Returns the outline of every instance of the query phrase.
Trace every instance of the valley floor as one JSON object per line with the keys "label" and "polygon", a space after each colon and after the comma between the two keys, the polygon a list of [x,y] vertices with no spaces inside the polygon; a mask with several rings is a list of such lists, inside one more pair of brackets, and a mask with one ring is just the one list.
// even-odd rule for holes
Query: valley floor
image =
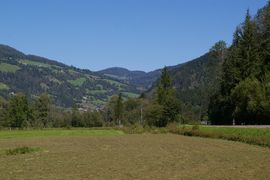
{"label": "valley floor", "polygon": [[101,136],[59,136],[28,138],[0,138],[0,150],[23,146],[40,147],[42,151],[29,154],[11,155],[9,156],[2,153],[0,156],[0,179],[184,179],[191,179],[195,178],[200,179],[265,179],[269,178],[270,170],[270,148],[261,147],[237,142],[228,141],[195,137],[188,137],[170,134],[154,134],[132,135],[119,134],[111,135]]}

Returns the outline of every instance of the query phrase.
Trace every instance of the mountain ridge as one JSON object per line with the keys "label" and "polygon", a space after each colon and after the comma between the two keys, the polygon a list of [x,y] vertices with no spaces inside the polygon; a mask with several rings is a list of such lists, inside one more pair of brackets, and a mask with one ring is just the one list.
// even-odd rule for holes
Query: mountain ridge
{"label": "mountain ridge", "polygon": [[55,60],[51,60],[40,56],[32,55],[27,55],[21,52],[16,49],[6,45],[0,45],[0,97],[8,98],[10,93],[24,92],[30,99],[44,93],[48,93],[55,105],[66,107],[71,107],[75,104],[85,109],[93,109],[104,106],[110,97],[121,92],[125,98],[137,96],[141,93],[135,86],[107,77],[101,75],[87,69],[82,69],[71,66],[69,66]]}
{"label": "mountain ridge", "polygon": [[152,71],[148,72],[137,70],[130,70],[125,68],[119,67],[110,67],[112,68],[107,68],[103,70],[97,71],[99,74],[116,79],[129,84],[132,84],[138,87],[138,90],[143,91],[145,91],[149,89],[161,74],[161,69],[159,69]]}

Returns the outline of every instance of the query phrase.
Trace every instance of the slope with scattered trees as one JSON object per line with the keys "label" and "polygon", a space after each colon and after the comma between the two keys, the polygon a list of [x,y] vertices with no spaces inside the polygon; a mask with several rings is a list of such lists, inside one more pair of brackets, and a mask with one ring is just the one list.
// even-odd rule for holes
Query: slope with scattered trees
{"label": "slope with scattered trees", "polygon": [[98,107],[103,107],[112,95],[122,92],[124,97],[128,98],[131,94],[132,96],[139,95],[141,91],[134,86],[108,77],[103,76],[97,73],[87,70],[80,69],[60,63],[59,62],[36,56],[30,55],[26,55],[8,46],[0,45],[0,95],[6,99],[10,98],[14,93],[23,92],[28,98],[32,98],[39,96],[43,93],[46,93],[50,96],[52,103],[65,108],[70,108],[75,104],[84,109],[95,109]]}

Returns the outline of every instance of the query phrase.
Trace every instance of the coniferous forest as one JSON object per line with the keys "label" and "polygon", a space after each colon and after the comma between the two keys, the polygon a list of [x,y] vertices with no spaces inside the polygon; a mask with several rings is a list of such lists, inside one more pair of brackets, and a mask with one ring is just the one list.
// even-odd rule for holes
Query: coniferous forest
{"label": "coniferous forest", "polygon": [[255,17],[252,18],[248,10],[244,22],[237,27],[233,36],[233,44],[228,48],[224,62],[222,66],[222,71],[219,90],[211,98],[208,111],[210,121],[214,124],[269,124],[270,122],[270,52],[270,4],[260,10]]}

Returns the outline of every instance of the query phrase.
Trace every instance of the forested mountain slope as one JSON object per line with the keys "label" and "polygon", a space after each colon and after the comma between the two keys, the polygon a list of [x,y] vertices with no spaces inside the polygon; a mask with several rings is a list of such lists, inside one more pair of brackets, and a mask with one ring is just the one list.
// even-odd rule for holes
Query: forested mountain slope
{"label": "forested mountain slope", "polygon": [[173,69],[170,72],[174,85],[177,90],[177,93],[180,99],[184,102],[189,102],[195,105],[205,104],[207,100],[208,95],[216,89],[218,84],[218,79],[219,79],[222,61],[218,58],[208,53],[196,59],[191,61],[184,64],[179,68]]}
{"label": "forested mountain slope", "polygon": [[152,85],[159,77],[161,73],[161,70],[159,69],[149,72],[139,71],[131,71],[127,69],[118,67],[114,67],[110,68],[99,71],[97,72],[105,76],[113,78],[129,84],[131,84],[135,86],[140,90],[145,91],[149,89]]}
{"label": "forested mountain slope", "polygon": [[106,77],[92,71],[80,69],[51,60],[45,58],[32,55],[27,55],[15,49],[5,45],[0,45],[0,96],[7,98],[14,93],[20,92],[24,93],[29,97],[33,97],[38,96],[43,93],[48,93],[54,104],[64,107],[71,107],[75,104],[79,104],[79,107],[95,109],[96,107],[100,107],[104,105],[112,95],[122,92],[124,97],[132,96],[134,97],[140,93],[135,86],[111,78],[106,76]]}
{"label": "forested mountain slope", "polygon": [[[176,90],[177,96],[182,103],[182,113],[185,118],[189,120],[200,120],[204,118],[207,114],[207,110],[211,94],[212,95],[218,89],[221,72],[222,63],[224,59],[226,48],[226,42],[220,41],[211,48],[209,52],[200,57],[182,64],[173,67],[169,67],[169,73],[171,77],[173,85]],[[155,84],[149,93],[152,94],[156,91],[156,86]]]}

